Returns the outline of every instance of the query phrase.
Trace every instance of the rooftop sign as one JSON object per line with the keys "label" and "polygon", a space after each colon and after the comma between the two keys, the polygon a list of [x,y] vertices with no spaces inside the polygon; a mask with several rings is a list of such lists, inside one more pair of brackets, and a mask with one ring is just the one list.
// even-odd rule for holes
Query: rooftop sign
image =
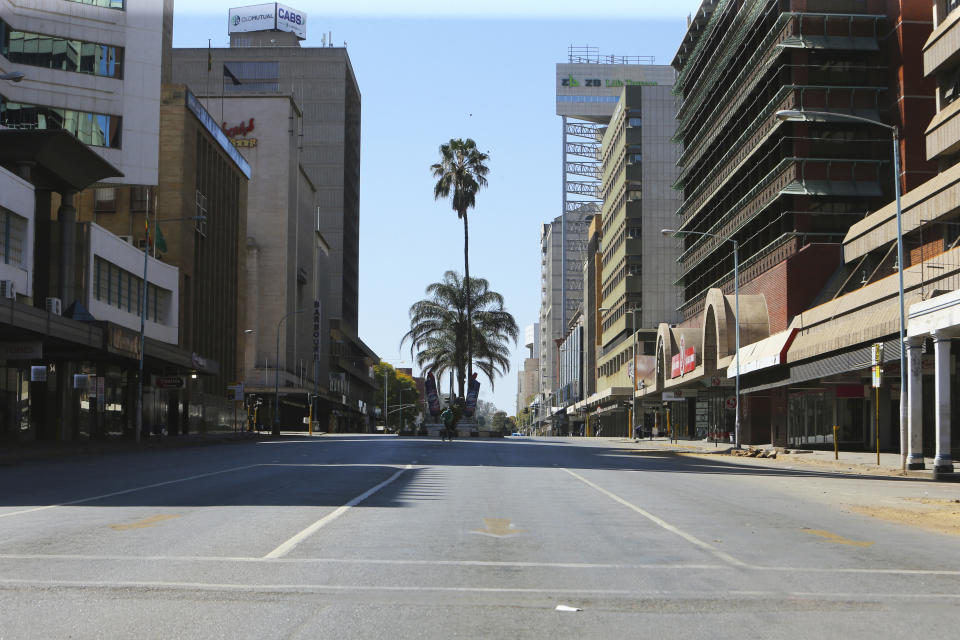
{"label": "rooftop sign", "polygon": [[300,11],[279,3],[269,3],[229,9],[228,33],[234,33],[277,30],[294,33],[301,40],[306,39],[306,14]]}

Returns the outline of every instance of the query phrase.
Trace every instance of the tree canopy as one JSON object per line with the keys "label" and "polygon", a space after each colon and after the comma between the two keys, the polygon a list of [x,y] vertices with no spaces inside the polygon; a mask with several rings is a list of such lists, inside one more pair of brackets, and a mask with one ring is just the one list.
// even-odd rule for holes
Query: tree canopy
{"label": "tree canopy", "polygon": [[485,376],[493,388],[496,376],[505,374],[510,368],[510,341],[517,342],[519,331],[513,316],[505,310],[503,296],[490,289],[488,280],[481,278],[471,278],[469,291],[470,307],[474,312],[468,316],[468,296],[465,282],[456,271],[446,271],[442,281],[430,284],[425,291],[428,297],[413,304],[410,308],[410,329],[401,339],[401,348],[409,341],[411,356],[424,371],[432,370],[439,381],[444,371],[453,370],[457,378],[459,395],[463,396],[469,368],[467,337],[472,335],[473,351],[472,362]]}

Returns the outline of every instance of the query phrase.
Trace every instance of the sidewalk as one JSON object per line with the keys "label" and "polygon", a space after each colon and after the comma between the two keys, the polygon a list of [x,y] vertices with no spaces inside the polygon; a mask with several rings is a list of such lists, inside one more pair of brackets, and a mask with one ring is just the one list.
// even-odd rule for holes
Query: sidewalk
{"label": "sidewalk", "polygon": [[[878,465],[876,452],[854,451],[840,451],[836,460],[832,450],[795,449],[763,445],[743,446],[739,453],[728,443],[716,443],[709,441],[694,441],[682,440],[674,442],[662,438],[643,439],[638,442],[622,438],[612,440],[629,444],[639,449],[650,449],[672,451],[682,454],[717,455],[739,461],[752,461],[770,466],[782,466],[805,465],[835,472],[863,475],[918,478],[933,481],[960,482],[960,473],[933,475],[933,458],[925,458],[925,470],[902,470],[900,454],[880,452]],[[960,471],[960,466],[955,461],[955,467]]]}

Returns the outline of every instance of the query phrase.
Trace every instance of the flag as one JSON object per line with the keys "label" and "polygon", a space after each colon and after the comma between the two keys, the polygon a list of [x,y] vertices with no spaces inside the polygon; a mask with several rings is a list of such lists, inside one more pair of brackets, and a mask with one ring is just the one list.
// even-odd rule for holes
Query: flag
{"label": "flag", "polygon": [[167,252],[168,248],[165,239],[159,226],[157,224],[156,229],[156,236],[155,240],[156,244],[156,249],[161,252]]}
{"label": "flag", "polygon": [[232,81],[233,85],[238,85],[242,84],[240,80],[230,71],[228,67],[224,63],[223,68],[223,76],[228,78]]}

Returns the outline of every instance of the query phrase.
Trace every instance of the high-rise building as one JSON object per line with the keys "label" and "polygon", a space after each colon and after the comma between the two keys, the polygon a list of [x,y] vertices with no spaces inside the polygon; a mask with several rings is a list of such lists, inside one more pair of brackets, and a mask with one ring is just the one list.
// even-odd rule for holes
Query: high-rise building
{"label": "high-rise building", "polygon": [[600,213],[603,199],[601,143],[607,126],[614,115],[623,87],[672,85],[675,72],[668,66],[654,65],[651,57],[601,55],[596,48],[570,46],[567,63],[556,64],[556,113],[562,118],[562,215],[544,226],[541,234],[542,276],[540,327],[541,335],[541,385],[542,406],[548,414],[556,412],[559,380],[556,350],[572,328],[568,324],[583,304],[583,266],[587,255],[588,227],[593,217]]}
{"label": "high-rise building", "polygon": [[675,323],[679,297],[674,283],[679,274],[672,242],[660,230],[671,227],[680,198],[672,186],[678,172],[676,165],[677,147],[672,141],[676,101],[670,83],[650,86],[627,86],[622,89],[615,113],[604,133],[601,146],[602,190],[601,240],[599,249],[601,266],[599,300],[602,307],[600,348],[596,359],[598,389],[632,386],[632,354],[653,356],[657,327],[662,322]]}

